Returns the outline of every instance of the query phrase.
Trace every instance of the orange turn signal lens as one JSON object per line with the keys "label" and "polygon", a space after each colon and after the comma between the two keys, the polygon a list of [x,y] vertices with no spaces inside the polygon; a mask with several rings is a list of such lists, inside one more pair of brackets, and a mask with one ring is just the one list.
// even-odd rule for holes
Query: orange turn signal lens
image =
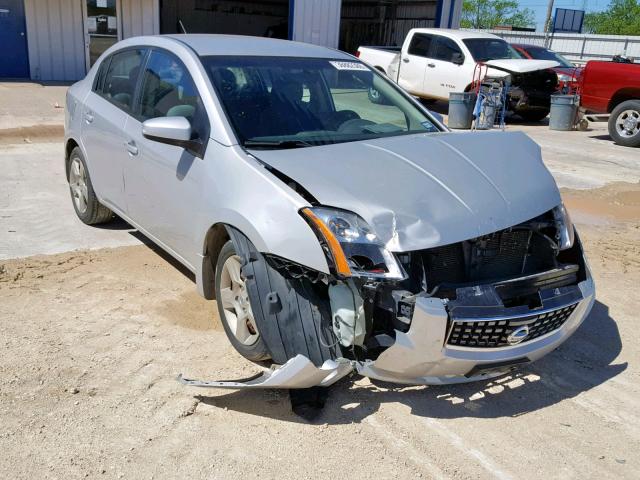
{"label": "orange turn signal lens", "polygon": [[308,208],[305,208],[300,211],[304,216],[324,239],[325,240],[334,260],[336,272],[343,277],[347,277],[351,276],[351,270],[343,250],[338,240],[332,232],[319,217],[314,214],[312,210]]}

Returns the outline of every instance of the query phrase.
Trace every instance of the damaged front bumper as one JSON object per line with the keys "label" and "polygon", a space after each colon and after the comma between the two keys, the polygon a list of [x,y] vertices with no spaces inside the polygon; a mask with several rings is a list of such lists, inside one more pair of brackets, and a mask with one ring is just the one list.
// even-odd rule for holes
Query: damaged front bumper
{"label": "damaged front bumper", "polygon": [[[320,367],[316,367],[309,359],[299,354],[278,368],[266,370],[251,379],[231,381],[215,381],[207,382],[180,378],[181,382],[190,386],[237,389],[250,388],[307,388],[315,386],[329,386],[355,370],[358,374],[378,380],[402,384],[419,385],[432,385],[462,383],[490,378],[506,373],[516,365],[537,360],[556,348],[572,335],[589,313],[595,300],[595,289],[592,277],[588,274],[586,279],[570,289],[551,289],[542,307],[516,316],[459,318],[454,317],[447,311],[446,302],[439,298],[421,297],[416,300],[410,328],[406,333],[397,331],[395,342],[374,360],[357,361],[344,359],[328,360]],[[512,322],[523,327],[527,325],[545,325],[545,320],[551,321],[558,312],[567,314],[560,327],[530,340],[524,338],[519,344],[494,348],[482,348],[451,345],[451,334],[454,322],[464,334],[465,323]]]}
{"label": "damaged front bumper", "polygon": [[[588,314],[595,300],[595,290],[593,281],[590,277],[577,285],[580,297],[572,299],[565,304],[556,304],[553,308],[530,311],[528,315],[522,317],[523,326],[545,315],[568,308],[573,310],[562,326],[546,334],[520,344],[495,348],[482,348],[454,346],[447,343],[451,321],[441,298],[421,298],[417,299],[410,329],[407,333],[397,332],[395,343],[374,360],[356,364],[357,371],[362,375],[384,381],[407,384],[446,384],[470,382],[503,374],[519,364],[537,360],[556,348],[572,335]],[[514,321],[506,317],[493,317],[479,320],[487,322]],[[467,320],[477,322],[478,318],[460,320],[460,324]]]}

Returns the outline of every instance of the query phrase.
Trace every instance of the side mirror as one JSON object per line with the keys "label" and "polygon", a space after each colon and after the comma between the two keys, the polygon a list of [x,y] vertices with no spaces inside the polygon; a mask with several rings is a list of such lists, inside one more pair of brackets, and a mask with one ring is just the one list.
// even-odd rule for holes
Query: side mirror
{"label": "side mirror", "polygon": [[200,139],[192,139],[192,129],[191,124],[186,117],[174,116],[176,117],[160,117],[147,120],[142,124],[142,132],[144,137],[150,140],[162,143],[181,147],[201,158],[203,155],[203,145]]}
{"label": "side mirror", "polygon": [[464,55],[461,53],[455,52],[457,53],[453,53],[451,59],[452,63],[456,64],[457,65],[462,65],[464,62]]}

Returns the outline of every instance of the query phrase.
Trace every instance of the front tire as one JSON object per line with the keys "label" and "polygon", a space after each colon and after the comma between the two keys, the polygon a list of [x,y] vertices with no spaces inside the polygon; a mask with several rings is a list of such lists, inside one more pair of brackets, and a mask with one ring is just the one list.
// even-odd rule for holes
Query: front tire
{"label": "front tire", "polygon": [[75,212],[80,220],[87,225],[93,225],[103,223],[110,221],[113,217],[112,211],[100,203],[94,191],[85,160],[82,152],[79,147],[75,147],[72,151],[69,158],[68,179],[71,197]]}
{"label": "front tire", "polygon": [[227,337],[233,346],[243,357],[255,362],[270,358],[263,339],[256,326],[245,281],[242,274],[242,259],[237,253],[232,241],[227,241],[219,254],[216,267],[215,279],[216,299],[220,318]]}
{"label": "front tire", "polygon": [[616,144],[631,147],[640,147],[640,100],[630,100],[621,103],[614,109],[609,119],[608,126],[609,133]]}

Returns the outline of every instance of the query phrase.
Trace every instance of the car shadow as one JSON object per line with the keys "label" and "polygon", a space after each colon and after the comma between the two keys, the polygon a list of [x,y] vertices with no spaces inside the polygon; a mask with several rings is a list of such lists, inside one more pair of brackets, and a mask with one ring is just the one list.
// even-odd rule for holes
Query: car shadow
{"label": "car shadow", "polygon": [[599,135],[591,135],[588,137],[595,140],[599,140],[606,141],[609,143],[614,143],[612,137],[608,134],[603,134]]}
{"label": "car shadow", "polygon": [[172,256],[139,231],[138,230],[134,230],[128,233],[134,237],[177,270],[190,280],[195,283],[196,279],[194,273]]}
{"label": "car shadow", "polygon": [[92,227],[101,230],[111,230],[116,231],[131,230],[135,230],[135,227],[131,226],[128,222],[117,216],[115,216],[111,221],[103,223],[92,225]]}
{"label": "car shadow", "polygon": [[262,390],[241,390],[216,396],[200,395],[195,397],[201,403],[258,416],[293,422],[321,424],[347,424],[361,421],[378,410],[384,403],[400,403],[409,407],[413,415],[435,418],[459,418],[466,417],[485,418],[514,417],[539,410],[576,396],[597,386],[618,375],[627,368],[627,363],[613,364],[621,349],[621,341],[616,323],[609,315],[609,309],[604,303],[596,302],[590,315],[571,338],[558,349],[537,362],[523,367],[519,371],[487,381],[445,386],[404,386],[374,381],[360,380],[356,377],[344,379],[331,387],[324,409],[310,422],[292,412],[286,391]]}

